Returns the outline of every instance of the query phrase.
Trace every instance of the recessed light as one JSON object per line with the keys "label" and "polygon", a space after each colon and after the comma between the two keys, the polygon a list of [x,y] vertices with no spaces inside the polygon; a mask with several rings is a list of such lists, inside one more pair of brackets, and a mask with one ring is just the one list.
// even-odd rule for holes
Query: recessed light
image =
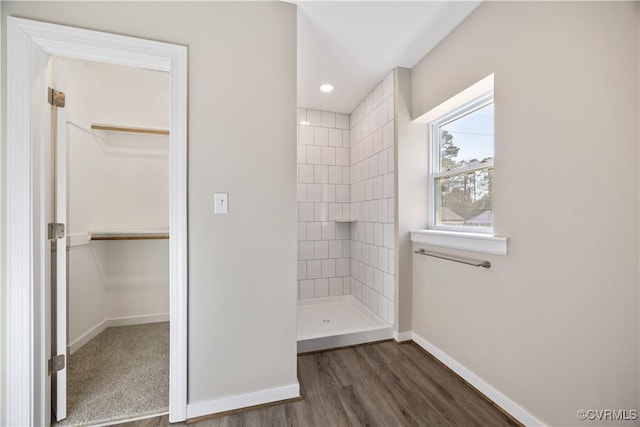
{"label": "recessed light", "polygon": [[320,90],[323,92],[327,93],[332,92],[334,88],[333,85],[326,83],[328,84],[323,84],[320,86]]}

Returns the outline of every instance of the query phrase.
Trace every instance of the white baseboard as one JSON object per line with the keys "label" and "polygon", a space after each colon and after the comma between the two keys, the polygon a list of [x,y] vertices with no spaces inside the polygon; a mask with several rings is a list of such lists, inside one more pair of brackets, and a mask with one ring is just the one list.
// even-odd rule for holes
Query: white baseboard
{"label": "white baseboard", "polygon": [[133,316],[116,318],[108,319],[105,321],[108,323],[106,327],[123,326],[143,324],[151,323],[164,322],[169,321],[169,313],[161,313],[163,314]]}
{"label": "white baseboard", "polygon": [[394,332],[394,339],[398,342],[411,341],[413,337],[412,335],[412,331],[401,332],[395,331]]}
{"label": "white baseboard", "polygon": [[205,401],[201,401],[187,404],[187,419],[210,415],[237,409],[246,408],[258,405],[276,402],[283,400],[292,399],[300,397],[300,384],[296,382],[295,384],[254,392],[217,399]]}
{"label": "white baseboard", "polygon": [[483,394],[501,408],[526,426],[545,426],[544,423],[536,418],[489,384],[477,375],[425,339],[413,332],[412,337],[413,341],[448,367]]}
{"label": "white baseboard", "polygon": [[164,314],[147,315],[133,316],[117,318],[106,319],[87,331],[73,342],[67,347],[67,353],[72,354],[74,353],[92,339],[109,327],[134,325],[169,321],[169,313],[162,313]]}

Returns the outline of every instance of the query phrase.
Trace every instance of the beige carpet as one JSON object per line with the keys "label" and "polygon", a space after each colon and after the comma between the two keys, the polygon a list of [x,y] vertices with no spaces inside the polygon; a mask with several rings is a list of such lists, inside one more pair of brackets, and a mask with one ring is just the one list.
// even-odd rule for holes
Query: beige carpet
{"label": "beige carpet", "polygon": [[72,355],[68,362],[68,417],[55,425],[66,426],[95,425],[130,418],[167,412],[169,400],[169,322],[108,328]]}

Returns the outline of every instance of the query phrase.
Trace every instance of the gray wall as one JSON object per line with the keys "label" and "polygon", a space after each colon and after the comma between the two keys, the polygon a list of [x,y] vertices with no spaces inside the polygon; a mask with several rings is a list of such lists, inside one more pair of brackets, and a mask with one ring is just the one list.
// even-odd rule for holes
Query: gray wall
{"label": "gray wall", "polygon": [[[189,402],[213,399],[296,383],[296,151],[296,11],[294,5],[277,2],[157,2],[107,2],[2,2],[2,22],[9,15],[186,45],[189,50],[188,198],[189,202],[189,337]],[[229,192],[231,214],[213,216],[213,195],[215,191]],[[6,66],[2,71],[3,93],[6,87]],[[7,49],[3,32],[3,59]]]}
{"label": "gray wall", "polygon": [[638,403],[638,229],[639,46],[638,41],[639,4],[635,2],[485,2],[412,70],[412,114],[414,119],[487,75],[495,72],[495,234],[509,237],[508,256],[487,256],[493,267],[487,271],[414,255],[413,300],[413,331],[445,352],[548,425],[578,425],[577,409],[635,409]]}

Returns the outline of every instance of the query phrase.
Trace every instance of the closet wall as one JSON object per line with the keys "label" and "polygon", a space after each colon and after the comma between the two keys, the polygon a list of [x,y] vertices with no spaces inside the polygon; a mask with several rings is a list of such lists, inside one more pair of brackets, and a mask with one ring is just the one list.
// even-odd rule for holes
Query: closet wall
{"label": "closet wall", "polygon": [[103,230],[169,230],[169,136],[97,131],[91,131],[91,123],[126,125],[141,127],[169,128],[169,77],[166,73],[66,59],[67,68],[68,213],[69,285],[69,345],[72,353],[108,326],[168,320],[168,240],[104,241],[90,241],[90,233]]}

